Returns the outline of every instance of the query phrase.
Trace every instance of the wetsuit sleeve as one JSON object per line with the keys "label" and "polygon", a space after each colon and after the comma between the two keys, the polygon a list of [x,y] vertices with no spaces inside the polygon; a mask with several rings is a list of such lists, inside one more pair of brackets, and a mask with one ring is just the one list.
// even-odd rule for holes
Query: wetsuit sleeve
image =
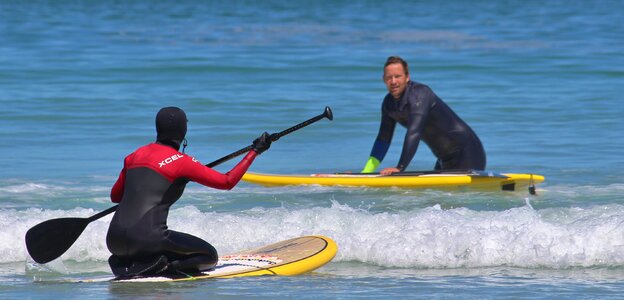
{"label": "wetsuit sleeve", "polygon": [[419,144],[433,99],[433,95],[431,90],[427,88],[419,91],[418,95],[419,99],[416,99],[410,103],[410,111],[407,124],[407,129],[399,162],[398,162],[397,167],[400,171],[404,171],[412,160],[418,148]]}
{"label": "wetsuit sleeve", "polygon": [[396,121],[387,114],[382,107],[382,116],[379,131],[370,154],[370,157],[361,173],[369,173],[374,172],[377,167],[383,160],[390,146],[396,124]]}
{"label": "wetsuit sleeve", "polygon": [[123,169],[120,173],[120,174],[111,191],[110,195],[111,201],[115,203],[119,203],[121,200],[124,192],[125,176],[125,169]]}
{"label": "wetsuit sleeve", "polygon": [[187,158],[184,169],[185,173],[183,176],[194,182],[214,188],[228,190],[233,188],[241,179],[244,174],[248,169],[258,154],[255,151],[251,150],[237,165],[228,172],[224,174],[216,171],[196,161],[190,157],[185,157]]}
{"label": "wetsuit sleeve", "polygon": [[125,157],[127,158],[124,161],[124,166],[119,175],[117,180],[113,186],[111,190],[110,197],[112,202],[116,203],[120,203],[123,197],[125,184],[126,172],[126,168],[129,157]]}

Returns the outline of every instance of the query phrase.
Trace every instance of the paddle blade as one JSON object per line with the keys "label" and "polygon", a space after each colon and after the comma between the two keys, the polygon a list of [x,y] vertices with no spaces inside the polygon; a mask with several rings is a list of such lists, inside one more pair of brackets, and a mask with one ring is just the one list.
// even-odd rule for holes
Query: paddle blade
{"label": "paddle blade", "polygon": [[25,238],[27,250],[31,257],[38,263],[47,263],[59,257],[69,249],[81,234],[89,223],[89,220],[84,218],[59,218],[43,222],[33,227],[27,231]]}

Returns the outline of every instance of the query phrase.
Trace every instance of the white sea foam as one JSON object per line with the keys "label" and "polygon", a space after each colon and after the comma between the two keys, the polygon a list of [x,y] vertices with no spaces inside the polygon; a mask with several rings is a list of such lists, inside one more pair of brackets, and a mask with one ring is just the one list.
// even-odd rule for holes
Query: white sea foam
{"label": "white sea foam", "polygon": [[47,193],[51,191],[56,191],[63,190],[63,188],[56,186],[45,184],[30,182],[26,182],[28,183],[23,183],[11,185],[3,187],[0,187],[0,192],[5,193],[19,194],[22,193]]}
{"label": "white sea foam", "polygon": [[[357,261],[381,266],[419,268],[463,268],[497,266],[509,266],[533,268],[558,268],[624,265],[624,205],[608,205],[589,208],[554,208],[535,210],[528,206],[499,211],[478,211],[462,208],[444,210],[437,205],[422,209],[396,213],[375,213],[334,202],[331,207],[319,207],[291,210],[284,208],[256,208],[236,213],[202,212],[192,205],[172,210],[169,219],[170,228],[196,235],[210,242],[223,254],[301,235],[319,234],[329,236],[337,242],[339,251],[335,261]],[[0,263],[16,262],[29,260],[24,243],[24,233],[32,226],[47,219],[70,216],[87,217],[98,211],[77,208],[69,211],[32,209],[21,211],[0,209]],[[80,262],[95,261],[105,262],[109,255],[105,243],[106,230],[111,216],[91,223],[75,244],[61,259]]]}

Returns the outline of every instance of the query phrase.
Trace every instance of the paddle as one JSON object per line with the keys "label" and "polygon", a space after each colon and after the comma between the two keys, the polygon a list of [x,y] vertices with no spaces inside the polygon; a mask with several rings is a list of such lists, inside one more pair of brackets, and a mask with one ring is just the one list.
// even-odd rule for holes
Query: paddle
{"label": "paddle", "polygon": [[[87,218],[59,218],[46,221],[34,226],[27,231],[25,238],[27,250],[31,257],[38,263],[47,263],[57,258],[67,251],[82,233],[88,224],[115,211],[118,205],[112,207]],[[330,107],[326,107],[323,113],[310,119],[278,133],[271,134],[271,140],[276,141],[283,136],[300,129],[325,118],[333,121],[333,115]],[[251,150],[252,146],[250,145],[206,165],[209,167],[213,167]]]}

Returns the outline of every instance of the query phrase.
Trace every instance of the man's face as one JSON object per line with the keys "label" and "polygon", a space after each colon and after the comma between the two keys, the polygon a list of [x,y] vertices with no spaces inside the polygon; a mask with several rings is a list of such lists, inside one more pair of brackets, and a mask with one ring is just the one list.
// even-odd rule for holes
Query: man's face
{"label": "man's face", "polygon": [[383,79],[385,83],[390,94],[396,99],[400,99],[406,88],[407,83],[410,79],[408,73],[407,75],[401,63],[397,63],[395,64],[390,64],[384,68],[384,72]]}

